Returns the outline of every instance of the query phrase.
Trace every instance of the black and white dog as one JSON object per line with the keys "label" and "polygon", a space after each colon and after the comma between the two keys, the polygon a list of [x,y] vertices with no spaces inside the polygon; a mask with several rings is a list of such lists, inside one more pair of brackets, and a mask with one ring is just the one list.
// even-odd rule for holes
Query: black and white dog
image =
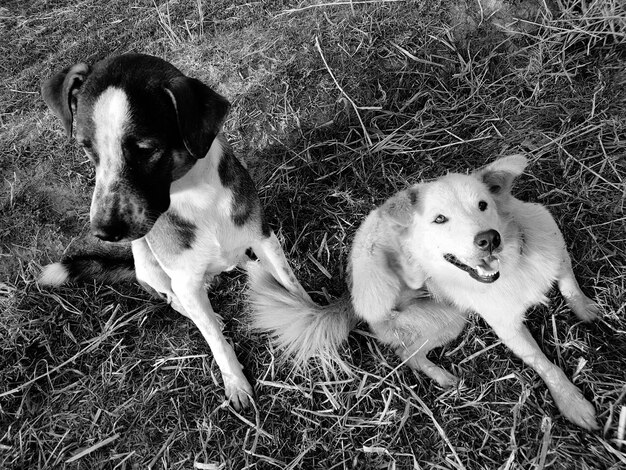
{"label": "black and white dog", "polygon": [[91,230],[96,237],[111,242],[132,241],[132,260],[95,255],[72,256],[44,268],[39,281],[42,285],[60,285],[66,282],[94,277],[106,280],[135,277],[143,286],[160,294],[173,308],[193,321],[206,339],[222,374],[227,397],[236,408],[248,405],[252,391],[232,348],[222,334],[219,321],[208,300],[204,286],[205,278],[233,268],[246,258],[245,252],[250,248],[277,280],[288,289],[308,297],[292,272],[276,237],[266,224],[255,187],[248,173],[234,155],[220,129],[229,108],[229,102],[198,80],[186,76],[168,62],[155,57],[137,54],[127,54],[102,60],[91,67],[83,63],[67,68],[45,82],[42,87],[43,98],[56,116],[60,118],[69,137],[74,126],[76,139],[96,166],[96,183],[90,210]]}

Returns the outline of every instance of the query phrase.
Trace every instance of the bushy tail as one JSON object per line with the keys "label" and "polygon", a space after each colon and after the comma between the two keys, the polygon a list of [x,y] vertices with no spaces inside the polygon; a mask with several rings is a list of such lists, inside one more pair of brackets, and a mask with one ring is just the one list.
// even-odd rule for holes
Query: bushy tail
{"label": "bushy tail", "polygon": [[69,256],[58,262],[45,266],[40,275],[38,281],[40,285],[51,286],[59,286],[71,282],[82,282],[94,280],[104,283],[113,283],[135,279],[134,261],[130,249],[122,253],[103,253],[99,252]]}
{"label": "bushy tail", "polygon": [[274,336],[277,345],[283,348],[294,360],[297,365],[302,366],[312,357],[316,357],[325,362],[340,362],[338,350],[340,346],[347,338],[350,331],[357,323],[348,294],[327,306],[320,306],[301,293],[289,291],[257,262],[250,262],[247,266],[249,281],[249,299],[252,305],[253,325],[256,329],[269,332]]}

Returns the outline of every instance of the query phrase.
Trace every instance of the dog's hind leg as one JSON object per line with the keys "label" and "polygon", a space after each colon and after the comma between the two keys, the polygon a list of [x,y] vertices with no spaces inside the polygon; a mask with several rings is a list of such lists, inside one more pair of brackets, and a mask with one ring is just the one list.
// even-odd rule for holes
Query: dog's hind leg
{"label": "dog's hind leg", "polygon": [[298,293],[306,299],[311,299],[295,276],[287,260],[283,250],[274,232],[271,232],[270,236],[256,240],[252,247],[252,249],[261,262],[264,268],[271,273],[273,277],[291,292]]}
{"label": "dog's hind leg", "polygon": [[570,257],[565,247],[562,248],[562,257],[560,271],[558,281],[558,286],[561,293],[566,300],[567,304],[580,320],[587,322],[595,320],[600,313],[600,308],[598,304],[583,293],[577,281],[573,272]]}
{"label": "dog's hind leg", "polygon": [[403,305],[401,310],[396,310],[392,312],[387,320],[369,325],[379,340],[393,347],[398,355],[409,367],[422,372],[443,387],[454,386],[458,381],[457,377],[430,361],[426,356],[433,349],[446,344],[454,339],[460,334],[467,322],[467,312],[459,310],[455,307],[428,299],[416,299]]}
{"label": "dog's hind leg", "polygon": [[[426,357],[427,353],[432,349],[426,338],[421,344],[415,343],[409,346],[403,346],[396,348],[396,352],[402,361],[406,361],[407,365],[413,369],[420,371],[433,380],[442,387],[452,387],[456,385],[459,379],[456,376],[435,364]],[[435,346],[442,346],[440,344]]]}

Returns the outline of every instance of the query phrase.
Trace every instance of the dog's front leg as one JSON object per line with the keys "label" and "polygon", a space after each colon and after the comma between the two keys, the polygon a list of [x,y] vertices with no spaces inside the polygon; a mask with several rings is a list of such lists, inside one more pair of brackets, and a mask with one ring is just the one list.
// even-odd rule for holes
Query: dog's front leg
{"label": "dog's front leg", "polygon": [[198,328],[207,342],[220,369],[223,378],[226,396],[236,409],[248,406],[250,398],[254,392],[242,372],[242,367],[237,359],[234,351],[222,333],[219,321],[206,294],[202,278],[192,278],[181,272],[180,275],[172,276],[172,289],[182,307],[190,318]]}
{"label": "dog's front leg", "polygon": [[539,374],[548,387],[561,413],[569,420],[580,427],[590,430],[597,430],[599,427],[596,420],[596,415],[594,406],[584,398],[579,389],[573,384],[569,380],[561,369],[550,361],[541,350],[525,325],[521,323],[512,326],[510,322],[495,321],[485,318],[505,345],[511,349],[514,353]]}

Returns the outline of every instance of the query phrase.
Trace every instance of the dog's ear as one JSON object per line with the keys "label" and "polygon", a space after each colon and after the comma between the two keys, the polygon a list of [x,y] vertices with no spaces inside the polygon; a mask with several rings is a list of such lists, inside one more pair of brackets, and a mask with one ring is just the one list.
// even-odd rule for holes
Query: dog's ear
{"label": "dog's ear", "polygon": [[389,250],[385,250],[383,254],[385,258],[387,269],[391,272],[407,286],[411,289],[416,290],[423,287],[426,276],[418,263],[409,263],[407,258],[408,258],[406,253],[397,252]]}
{"label": "dog's ear", "polygon": [[402,227],[407,227],[412,222],[414,213],[418,211],[419,207],[419,191],[417,186],[413,186],[396,194],[385,202],[381,208],[382,214],[396,224]]}
{"label": "dog's ear", "polygon": [[527,158],[519,153],[501,158],[478,170],[474,174],[480,181],[487,185],[491,193],[495,196],[509,194],[515,179],[522,174],[528,163]]}
{"label": "dog's ear", "polygon": [[172,100],[175,108],[179,129],[186,148],[197,159],[202,158],[207,154],[215,138],[219,132],[227,114],[230,104],[227,99],[215,92],[198,80],[184,76],[174,77],[163,86]]}
{"label": "dog's ear", "polygon": [[79,90],[90,72],[90,68],[87,64],[79,63],[63,70],[47,80],[42,84],[41,89],[42,95],[45,102],[51,110],[62,122],[68,138],[72,137],[72,129],[73,117],[76,111],[76,97]]}

